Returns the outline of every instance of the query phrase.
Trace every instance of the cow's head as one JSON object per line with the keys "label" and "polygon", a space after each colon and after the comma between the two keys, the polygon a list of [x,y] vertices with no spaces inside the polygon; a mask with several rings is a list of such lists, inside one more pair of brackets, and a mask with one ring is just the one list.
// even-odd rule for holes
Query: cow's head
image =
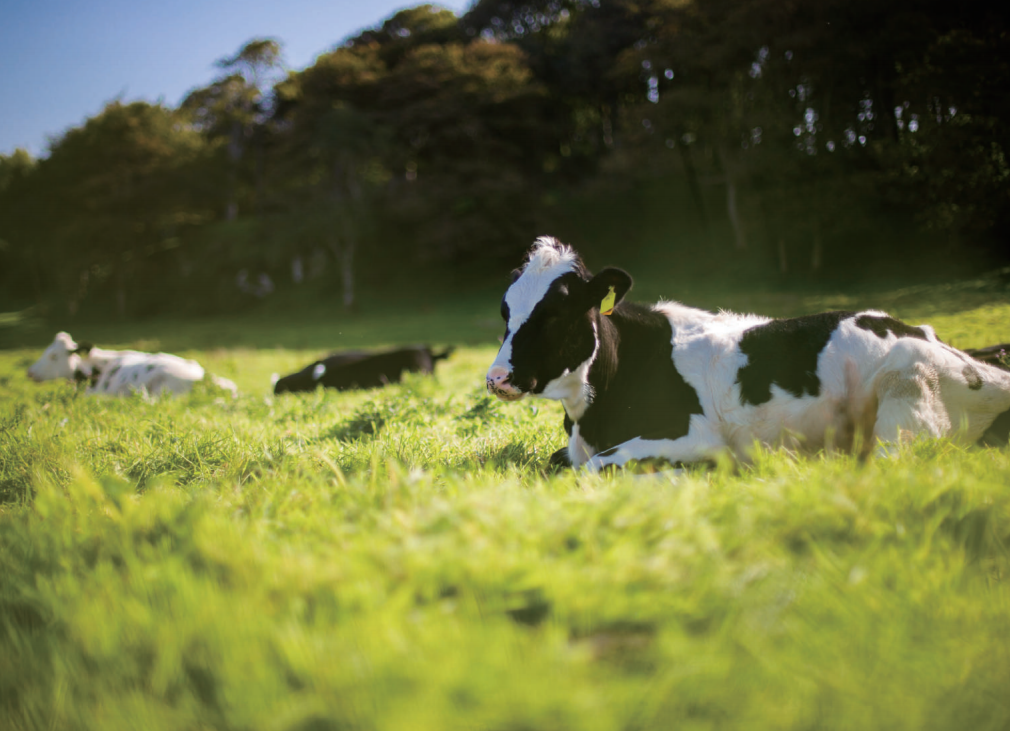
{"label": "cow's head", "polygon": [[574,250],[549,237],[540,237],[535,243],[524,266],[515,272],[514,280],[502,299],[501,313],[506,325],[502,346],[486,377],[487,387],[490,393],[505,401],[517,400],[528,393],[560,399],[562,381],[582,368],[587,369],[597,351],[599,334],[597,324],[601,305],[614,290],[611,305],[618,303],[632,286],[631,276],[619,269],[609,268],[592,277]]}
{"label": "cow's head", "polygon": [[45,350],[39,360],[29,367],[27,373],[30,378],[37,382],[62,378],[72,379],[81,369],[81,356],[87,354],[91,348],[90,344],[77,344],[67,332],[60,332],[55,337],[53,342]]}

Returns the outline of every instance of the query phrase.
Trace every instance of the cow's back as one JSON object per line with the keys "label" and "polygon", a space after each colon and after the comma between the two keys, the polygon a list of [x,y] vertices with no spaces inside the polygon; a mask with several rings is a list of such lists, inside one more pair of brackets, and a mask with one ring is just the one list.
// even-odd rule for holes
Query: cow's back
{"label": "cow's back", "polygon": [[342,365],[338,368],[327,368],[326,372],[319,380],[324,386],[341,390],[360,388],[376,388],[401,381],[403,374],[411,372],[429,373],[433,372],[433,362],[430,348],[418,346],[378,352]]}
{"label": "cow's back", "polygon": [[104,395],[124,395],[144,389],[153,396],[165,392],[180,394],[189,392],[195,382],[202,380],[205,374],[204,369],[195,361],[164,353],[153,354],[137,353],[127,353],[106,363],[99,377],[89,392]]}
{"label": "cow's back", "polygon": [[787,319],[764,319],[756,323],[752,318],[725,313],[691,323],[680,322],[673,338],[673,361],[688,383],[698,391],[705,417],[711,421],[711,427],[737,452],[745,451],[755,441],[774,443],[785,433],[805,434],[810,448],[822,446],[817,436],[836,426],[854,401],[874,397],[881,371],[892,360],[895,348],[907,348],[910,340],[941,358],[957,358],[956,351],[938,340],[929,326],[912,327],[880,311],[838,311]]}

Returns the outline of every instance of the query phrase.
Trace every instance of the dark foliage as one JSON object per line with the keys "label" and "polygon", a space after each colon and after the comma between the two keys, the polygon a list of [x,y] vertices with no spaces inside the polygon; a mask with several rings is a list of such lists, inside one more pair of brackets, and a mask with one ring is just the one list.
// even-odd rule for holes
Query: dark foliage
{"label": "dark foliage", "polygon": [[[178,108],[117,101],[52,143],[48,157],[0,156],[0,289],[12,307],[43,301],[139,316],[166,310],[200,312],[238,308],[293,280],[338,293],[346,308],[355,308],[361,272],[514,259],[537,233],[574,234],[583,250],[663,240],[676,249],[680,266],[728,276],[736,266],[789,278],[904,269],[909,261],[1005,261],[1010,233],[1010,95],[1010,10],[998,4],[851,0],[710,0],[675,4],[658,0],[478,0],[462,18],[432,5],[406,9],[334,47],[306,69],[282,74],[280,42],[258,38],[219,62],[220,78],[190,93]],[[646,189],[666,195],[658,204],[643,200]]]}

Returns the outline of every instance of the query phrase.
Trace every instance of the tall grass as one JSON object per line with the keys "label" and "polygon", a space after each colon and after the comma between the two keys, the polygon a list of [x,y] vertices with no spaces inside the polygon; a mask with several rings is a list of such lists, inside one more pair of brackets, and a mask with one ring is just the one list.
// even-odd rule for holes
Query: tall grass
{"label": "tall grass", "polygon": [[[563,444],[560,408],[547,402],[498,403],[485,396],[480,379],[495,346],[462,347],[436,374],[377,391],[270,396],[268,374],[303,365],[316,351],[255,347],[259,322],[244,322],[234,335],[243,348],[186,351],[241,386],[238,400],[202,387],[183,399],[90,399],[65,383],[31,384],[22,373],[36,350],[0,351],[0,729],[414,729],[1007,728],[1010,724],[1010,454],[1004,449],[963,449],[943,441],[916,441],[891,458],[859,463],[843,456],[799,458],[785,451],[759,451],[751,466],[691,471],[684,475],[542,473],[548,455]],[[1008,306],[999,302],[932,319],[942,337],[958,331],[965,347],[1005,340]],[[143,337],[172,345],[182,333],[153,327]],[[451,341],[450,333],[436,328],[408,338]],[[137,344],[139,337],[110,330],[109,342]],[[371,328],[348,347],[380,341]]]}

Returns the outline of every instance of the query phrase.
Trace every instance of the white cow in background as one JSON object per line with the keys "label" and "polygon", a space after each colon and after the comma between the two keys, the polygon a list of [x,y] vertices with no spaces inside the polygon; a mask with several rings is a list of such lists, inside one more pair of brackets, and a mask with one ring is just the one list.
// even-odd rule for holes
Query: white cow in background
{"label": "white cow in background", "polygon": [[[164,353],[153,354],[136,351],[105,350],[85,343],[78,344],[67,332],[59,332],[38,361],[28,368],[28,377],[37,382],[62,378],[79,381],[85,380],[91,383],[86,393],[113,396],[128,395],[137,391],[144,391],[151,395],[157,395],[165,392],[178,395],[188,393],[195,383],[207,377],[204,368],[195,361]],[[211,375],[210,380],[219,387],[237,395],[237,388],[231,380]]]}

